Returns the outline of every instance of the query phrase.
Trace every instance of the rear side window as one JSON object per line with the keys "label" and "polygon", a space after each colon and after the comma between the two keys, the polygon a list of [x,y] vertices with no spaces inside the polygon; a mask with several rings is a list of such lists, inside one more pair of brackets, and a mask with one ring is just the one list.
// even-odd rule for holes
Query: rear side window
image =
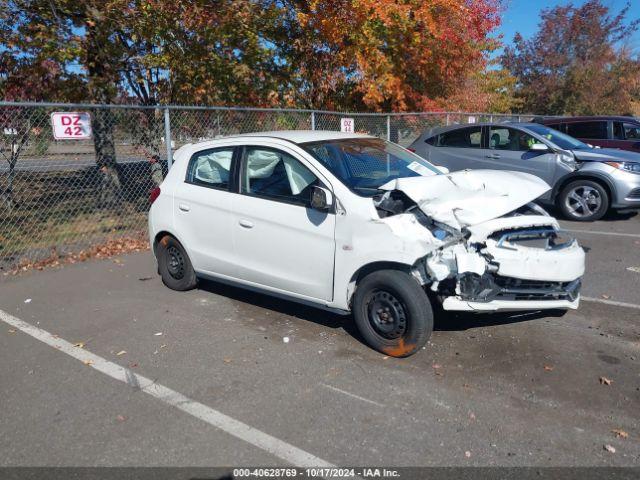
{"label": "rear side window", "polygon": [[438,140],[436,146],[441,147],[470,148],[481,148],[482,131],[481,127],[471,127],[458,129],[443,133],[438,136]]}
{"label": "rear side window", "polygon": [[435,145],[437,141],[438,137],[439,136],[434,136],[425,140],[425,144],[426,143],[430,145]]}
{"label": "rear side window", "polygon": [[233,147],[228,147],[224,148],[212,149],[198,152],[192,156],[188,167],[186,181],[193,184],[209,187],[223,189],[228,189],[234,149]]}
{"label": "rear side window", "polygon": [[578,138],[597,139],[607,139],[607,121],[592,121],[590,122],[585,122],[571,123],[567,124],[567,133],[571,136]]}

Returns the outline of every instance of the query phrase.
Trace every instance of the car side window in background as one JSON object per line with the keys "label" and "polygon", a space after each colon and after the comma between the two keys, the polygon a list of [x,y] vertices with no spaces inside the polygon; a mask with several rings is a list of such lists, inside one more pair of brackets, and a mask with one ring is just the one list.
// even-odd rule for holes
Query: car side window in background
{"label": "car side window in background", "polygon": [[536,139],[522,131],[516,129],[500,127],[491,127],[489,133],[489,145],[490,149],[516,151],[528,151],[533,143],[538,143]]}
{"label": "car side window in background", "polygon": [[567,134],[576,138],[599,139],[607,139],[607,121],[594,121],[590,122],[567,123]]}
{"label": "car side window in background", "polygon": [[613,138],[617,140],[624,140],[625,138],[625,133],[623,128],[623,124],[620,122],[614,122],[613,125]]}
{"label": "car side window in background", "polygon": [[482,129],[479,125],[478,127],[471,127],[458,129],[446,132],[439,135],[437,145],[439,147],[471,148],[481,148]]}
{"label": "car side window in background", "polygon": [[188,166],[186,180],[189,183],[202,186],[221,189],[228,189],[234,148],[228,147],[201,151],[193,155]]}
{"label": "car side window in background", "polygon": [[624,138],[628,140],[640,140],[640,125],[627,123],[623,123],[624,134]]}
{"label": "car side window in background", "polygon": [[554,129],[560,131],[562,131],[562,124],[558,123],[559,124],[547,124],[546,126],[549,128]]}
{"label": "car side window in background", "polygon": [[306,206],[310,204],[310,186],[318,184],[318,179],[307,167],[287,153],[277,150],[258,147],[246,147],[242,168],[241,192],[243,193]]}

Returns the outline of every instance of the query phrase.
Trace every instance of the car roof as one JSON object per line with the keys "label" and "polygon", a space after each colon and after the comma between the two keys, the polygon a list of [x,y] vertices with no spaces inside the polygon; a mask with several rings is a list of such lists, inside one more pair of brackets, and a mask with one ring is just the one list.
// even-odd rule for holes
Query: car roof
{"label": "car roof", "polygon": [[481,127],[485,126],[494,127],[503,127],[508,126],[526,128],[534,126],[538,127],[541,124],[534,122],[516,122],[508,121],[506,122],[486,122],[470,123],[468,124],[464,123],[435,127],[427,130],[425,139],[426,138],[442,133],[453,130],[470,127]]}
{"label": "car roof", "polygon": [[224,140],[236,138],[270,138],[284,140],[297,144],[301,144],[311,142],[331,140],[339,140],[353,138],[374,138],[370,135],[361,133],[347,133],[324,130],[285,130],[281,131],[275,131],[255,132],[232,135],[228,135],[209,140],[194,143],[193,146],[199,146],[216,142],[219,140]]}
{"label": "car roof", "polygon": [[541,122],[549,123],[547,122],[556,123],[571,122],[586,121],[610,120],[617,121],[630,121],[638,122],[638,118],[631,116],[603,116],[572,116],[550,117],[540,117]]}

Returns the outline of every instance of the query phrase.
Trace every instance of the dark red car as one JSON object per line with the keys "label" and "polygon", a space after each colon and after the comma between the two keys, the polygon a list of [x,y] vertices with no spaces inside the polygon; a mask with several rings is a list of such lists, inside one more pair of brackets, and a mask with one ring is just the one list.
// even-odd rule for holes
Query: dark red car
{"label": "dark red car", "polygon": [[640,120],[633,117],[619,116],[585,116],[581,117],[545,117],[534,120],[538,123],[541,123],[549,127],[560,131],[591,145],[606,148],[616,148],[640,153]]}

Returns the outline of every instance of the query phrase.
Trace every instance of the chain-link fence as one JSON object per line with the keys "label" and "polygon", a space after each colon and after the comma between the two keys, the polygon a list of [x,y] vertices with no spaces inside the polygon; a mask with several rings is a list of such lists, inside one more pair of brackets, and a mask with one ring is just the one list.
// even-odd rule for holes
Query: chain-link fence
{"label": "chain-link fence", "polygon": [[[145,236],[149,192],[161,182],[171,163],[172,152],[184,144],[245,132],[280,130],[341,130],[341,118],[354,118],[354,131],[368,133],[408,147],[424,130],[440,125],[486,121],[528,121],[532,116],[512,116],[481,113],[441,113],[365,114],[302,110],[163,106],[157,107],[105,105],[24,103],[0,102],[0,271],[55,255],[64,255],[119,236]],[[91,135],[84,139],[80,118],[74,112],[88,112]]]}

